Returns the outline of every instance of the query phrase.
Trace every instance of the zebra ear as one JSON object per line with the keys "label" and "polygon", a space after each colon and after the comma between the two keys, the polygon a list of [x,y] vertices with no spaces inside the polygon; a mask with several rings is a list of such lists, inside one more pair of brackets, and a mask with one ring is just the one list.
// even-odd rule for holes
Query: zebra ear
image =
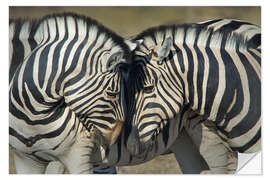
{"label": "zebra ear", "polygon": [[117,52],[116,52],[110,55],[107,60],[106,67],[106,71],[109,71],[115,68],[116,65],[122,62],[124,62],[123,58],[124,54],[124,52],[123,51],[119,51]]}
{"label": "zebra ear", "polygon": [[130,50],[131,51],[135,50],[137,46],[138,46],[144,41],[142,39],[138,40],[134,40],[131,38],[127,38],[129,39],[125,39],[125,42],[128,46]]}
{"label": "zebra ear", "polygon": [[173,44],[173,42],[172,37],[168,37],[168,39],[167,37],[161,46],[157,48],[156,53],[156,55],[158,59],[158,61],[162,61],[163,59],[169,55],[170,49]]}

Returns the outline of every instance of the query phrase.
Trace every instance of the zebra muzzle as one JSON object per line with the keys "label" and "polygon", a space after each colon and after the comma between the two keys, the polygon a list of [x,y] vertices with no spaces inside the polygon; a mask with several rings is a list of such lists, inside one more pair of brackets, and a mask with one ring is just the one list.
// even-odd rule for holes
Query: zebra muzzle
{"label": "zebra muzzle", "polygon": [[127,148],[130,153],[135,156],[136,156],[140,154],[141,154],[142,150],[138,131],[136,127],[133,127],[127,141]]}

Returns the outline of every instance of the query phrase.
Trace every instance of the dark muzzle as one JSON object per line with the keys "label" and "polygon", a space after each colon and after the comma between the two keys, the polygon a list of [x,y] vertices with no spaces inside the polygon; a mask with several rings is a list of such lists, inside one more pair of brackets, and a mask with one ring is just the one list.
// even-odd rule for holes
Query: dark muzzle
{"label": "dark muzzle", "polygon": [[139,155],[142,151],[141,143],[140,142],[139,135],[138,131],[136,127],[133,127],[131,132],[128,138],[127,143],[127,148],[130,153],[135,156]]}

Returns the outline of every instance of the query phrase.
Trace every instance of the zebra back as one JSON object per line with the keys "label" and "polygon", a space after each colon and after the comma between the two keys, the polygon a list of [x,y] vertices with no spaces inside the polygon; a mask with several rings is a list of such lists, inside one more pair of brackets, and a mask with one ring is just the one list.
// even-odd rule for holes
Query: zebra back
{"label": "zebra back", "polygon": [[244,37],[244,39],[246,39],[247,46],[250,48],[255,48],[253,49],[261,48],[261,30],[260,26],[248,22],[232,19],[216,19],[212,20],[196,23],[195,26],[201,26],[209,29],[212,28],[214,32],[215,31],[219,30],[222,31],[227,31],[229,32],[238,34]]}

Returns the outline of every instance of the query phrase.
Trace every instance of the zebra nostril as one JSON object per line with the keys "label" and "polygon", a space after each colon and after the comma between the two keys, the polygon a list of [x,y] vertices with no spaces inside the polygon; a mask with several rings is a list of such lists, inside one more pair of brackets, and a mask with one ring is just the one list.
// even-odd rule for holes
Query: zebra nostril
{"label": "zebra nostril", "polygon": [[135,155],[135,156],[140,154],[141,152],[141,147],[139,138],[139,134],[137,128],[135,127],[133,127],[131,132],[128,138],[127,143],[127,148],[129,152],[133,155]]}

